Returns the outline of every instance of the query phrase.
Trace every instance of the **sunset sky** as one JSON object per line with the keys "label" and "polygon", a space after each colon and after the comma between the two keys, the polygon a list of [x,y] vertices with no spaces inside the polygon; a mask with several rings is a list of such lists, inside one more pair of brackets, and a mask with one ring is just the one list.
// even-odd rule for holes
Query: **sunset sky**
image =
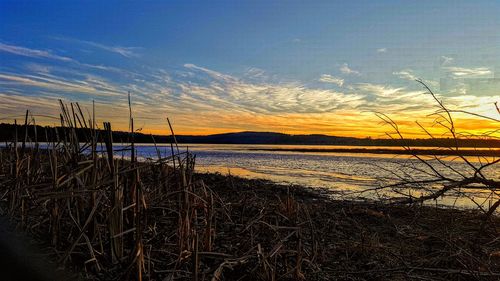
{"label": "sunset sky", "polygon": [[[0,0],[0,123],[23,119],[24,111],[29,108],[40,124],[56,125],[59,110],[57,99],[78,102],[90,110],[92,101],[96,102],[96,114],[99,122],[110,120],[116,129],[128,129],[127,91],[131,93],[136,126],[144,132],[167,134],[167,116],[172,120],[177,134],[203,134],[244,131],[265,131],[367,137],[383,137],[388,128],[376,117],[375,112],[383,112],[398,122],[405,133],[412,136],[424,136],[415,121],[431,126],[429,114],[436,109],[433,101],[414,80],[419,78],[426,82],[448,106],[500,119],[494,105],[500,95],[500,1],[191,1],[86,2],[66,1],[10,1]],[[499,129],[498,123],[458,113],[457,124],[464,132],[483,132]]]}

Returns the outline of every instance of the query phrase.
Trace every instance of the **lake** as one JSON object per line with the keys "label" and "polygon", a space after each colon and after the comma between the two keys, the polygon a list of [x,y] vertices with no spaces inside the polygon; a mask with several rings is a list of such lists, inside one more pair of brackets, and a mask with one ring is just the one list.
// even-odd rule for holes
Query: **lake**
{"label": "lake", "polygon": [[[416,195],[420,194],[418,190],[400,189],[374,192],[370,190],[389,185],[411,177],[418,180],[431,178],[426,173],[428,169],[419,161],[407,155],[376,154],[364,153],[300,152],[290,151],[272,151],[272,149],[303,149],[360,148],[347,146],[269,145],[187,144],[183,144],[178,146],[180,151],[188,150],[195,154],[197,170],[201,172],[215,172],[234,175],[246,178],[260,178],[283,184],[301,185],[316,188],[325,188],[332,191],[332,196],[344,197],[353,199],[364,198],[382,198],[400,196],[397,192]],[[493,202],[496,197],[491,197],[491,193],[474,190],[460,192],[431,203],[450,206],[463,207],[474,207],[478,204],[487,207]],[[442,163],[465,175],[471,174],[472,169],[457,157],[439,157]],[[152,144],[138,144],[137,149],[138,157],[147,158],[156,158],[157,152]],[[434,160],[430,160],[442,174],[455,178],[460,177],[455,172]],[[499,171],[493,165],[483,171],[489,176],[498,179],[500,175]],[[466,157],[474,166],[492,159],[473,157]],[[167,146],[158,146],[163,157],[171,154],[171,147]],[[430,184],[425,188],[433,188]],[[120,145],[114,147],[120,150]]]}

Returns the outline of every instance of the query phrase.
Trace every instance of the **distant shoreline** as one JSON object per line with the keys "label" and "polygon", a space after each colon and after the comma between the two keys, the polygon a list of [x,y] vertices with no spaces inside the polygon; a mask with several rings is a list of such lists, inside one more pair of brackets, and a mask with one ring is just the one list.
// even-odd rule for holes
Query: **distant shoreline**
{"label": "distant shoreline", "polygon": [[482,156],[493,157],[495,156],[500,157],[500,149],[490,150],[485,150],[461,149],[457,150],[449,149],[412,149],[408,150],[400,149],[385,149],[379,148],[375,149],[365,148],[332,148],[326,149],[304,148],[250,148],[246,150],[257,151],[293,152],[316,153],[320,152],[325,153],[353,153],[384,154],[409,155],[420,155],[443,156]]}
{"label": "distant shoreline", "polygon": [[[494,148],[500,148],[500,139],[490,138],[461,138],[457,139],[449,138],[405,139],[381,139],[365,137],[365,138],[314,134],[304,135],[293,135],[271,132],[258,132],[247,131],[243,132],[215,134],[211,135],[175,135],[175,141],[172,135],[154,135],[137,132],[133,134],[134,143],[156,143],[156,144],[176,142],[180,144],[229,144],[242,145],[246,144],[257,145],[322,145],[345,146],[389,146],[400,147],[404,146],[417,147],[455,147]],[[30,136],[38,136],[37,141],[41,142],[52,141],[58,141],[57,135],[62,135],[67,128],[57,127],[28,126],[0,123],[0,142],[4,143],[13,141],[17,135],[18,142],[22,142],[25,138],[26,133]],[[112,131],[112,138],[115,143],[130,143],[133,135],[129,132],[119,131]],[[90,129],[78,128],[75,131],[77,139],[82,140],[91,133]],[[102,141],[102,136],[106,134],[100,129],[97,129],[98,141]],[[33,139],[27,139],[27,141],[36,141]]]}

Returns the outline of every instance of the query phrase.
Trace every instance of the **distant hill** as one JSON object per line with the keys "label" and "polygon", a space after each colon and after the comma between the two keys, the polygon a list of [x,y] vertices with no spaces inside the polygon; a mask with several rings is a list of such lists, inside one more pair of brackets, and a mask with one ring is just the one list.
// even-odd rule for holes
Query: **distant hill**
{"label": "distant hill", "polygon": [[[343,145],[366,146],[400,146],[404,145],[419,146],[455,146],[455,140],[446,138],[434,139],[409,139],[403,140],[360,138],[331,136],[318,134],[304,135],[293,135],[270,132],[248,132],[226,133],[201,136],[189,135],[179,135],[175,137],[179,143],[233,144],[264,144],[313,145]],[[459,139],[458,145],[464,147],[485,147],[500,148],[500,140],[492,139]],[[152,143],[154,138],[155,143],[169,143],[173,140],[171,136],[157,135],[149,135],[141,133],[135,133],[134,138],[136,143]],[[54,141],[57,135],[54,130],[63,130],[64,128],[58,127],[54,128],[37,126],[36,131],[38,141]],[[16,125],[2,123],[0,126],[0,142],[9,142],[14,140],[16,129]],[[129,142],[130,138],[130,133],[121,131],[116,131],[112,133],[114,142]],[[17,134],[19,141],[23,140],[26,128],[22,125],[17,125]],[[85,134],[89,134],[89,130],[83,129],[78,129],[77,134],[80,139],[84,139]],[[34,126],[28,126],[28,133],[29,139],[33,139],[35,135],[35,130]]]}
{"label": "distant hill", "polygon": [[248,132],[227,133],[202,136],[178,136],[177,139],[179,142],[190,143],[213,143],[236,144],[329,144],[352,143],[359,139],[347,137],[341,137],[322,135],[292,135],[270,132]]}

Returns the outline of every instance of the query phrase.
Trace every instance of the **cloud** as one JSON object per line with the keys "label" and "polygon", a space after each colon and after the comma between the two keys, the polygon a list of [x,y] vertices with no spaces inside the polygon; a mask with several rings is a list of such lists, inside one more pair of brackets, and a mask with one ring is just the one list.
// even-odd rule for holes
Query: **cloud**
{"label": "cloud", "polygon": [[221,110],[237,112],[250,112],[254,114],[314,113],[325,112],[331,112],[345,108],[354,108],[362,103],[362,96],[352,93],[348,94],[336,91],[306,87],[298,82],[273,83],[264,81],[250,82],[235,77],[202,67],[186,63],[185,67],[194,71],[193,75],[197,77],[207,74],[209,79],[196,80],[191,78],[188,82],[180,82],[181,91],[180,100],[192,106],[202,106],[206,111],[210,107],[217,112]]}
{"label": "cloud", "polygon": [[267,79],[268,77],[268,76],[264,70],[254,67],[250,67],[249,69],[248,67],[244,75],[246,78],[255,79]]}
{"label": "cloud", "polygon": [[482,77],[484,76],[493,74],[493,73],[489,68],[485,67],[470,68],[460,67],[444,67],[443,69],[450,75],[457,78],[465,78]]}
{"label": "cloud", "polygon": [[453,63],[454,58],[447,56],[441,56],[440,60],[441,64],[441,66],[444,66],[450,64],[452,61]]}
{"label": "cloud", "polygon": [[191,104],[196,103],[204,105],[210,105],[213,110],[221,110],[237,112],[242,111],[263,114],[300,113],[309,113],[332,112],[340,109],[355,108],[362,103],[362,97],[356,94],[347,94],[337,91],[309,88],[293,83],[282,84],[250,83],[233,80],[233,82],[227,83],[220,83],[214,82],[207,85],[200,85],[184,84],[182,89],[183,97],[190,99]]}
{"label": "cloud", "polygon": [[[4,52],[16,55],[34,58],[50,59],[65,62],[69,64],[73,64],[82,67],[96,69],[100,70],[125,74],[132,76],[132,73],[119,68],[103,65],[96,65],[92,64],[82,63],[75,59],[68,57],[57,55],[49,51],[44,50],[32,49],[20,46],[10,45],[0,43],[0,52]],[[41,69],[42,66],[33,63],[28,65],[28,69],[35,71],[33,72],[49,72],[50,68],[49,66],[43,66],[44,70]],[[35,70],[36,66],[38,69]]]}
{"label": "cloud", "polygon": [[0,110],[2,113],[0,120],[5,121],[10,121],[9,118],[5,118],[6,115],[11,116],[16,116],[22,111],[29,109],[33,112],[35,111],[41,114],[57,116],[58,110],[57,98],[46,96],[45,95],[27,96],[23,94],[15,93],[8,93],[0,90],[0,97],[2,100],[9,101],[0,104]]}
{"label": "cloud", "polygon": [[116,53],[123,56],[127,58],[137,57],[141,56],[135,51],[141,48],[137,47],[133,47],[113,46],[109,46],[93,42],[87,41],[85,41],[86,44],[111,52]]}
{"label": "cloud", "polygon": [[349,67],[347,63],[345,63],[340,67],[340,71],[345,74],[352,75],[350,74],[355,75],[360,75],[360,72],[352,69]]}
{"label": "cloud", "polygon": [[414,75],[412,70],[404,70],[397,72],[393,72],[393,75],[395,75],[402,79],[407,80],[414,81],[418,79],[418,77]]}
{"label": "cloud", "polygon": [[6,73],[0,73],[0,85],[15,85],[37,87],[69,94],[70,93],[77,93],[90,94],[94,96],[101,96],[106,97],[123,95],[123,93],[117,91],[116,88],[101,85],[83,80],[72,81],[63,79],[59,77],[49,76],[21,75]]}
{"label": "cloud", "polygon": [[40,74],[46,74],[50,73],[51,68],[50,66],[34,63],[28,63],[25,68],[32,72]]}
{"label": "cloud", "polygon": [[[283,81],[273,76],[269,77],[263,70],[253,67],[248,69],[239,77],[205,67],[187,63],[181,69],[167,70],[144,66],[140,73],[129,76],[124,72],[103,72],[99,70],[109,70],[107,66],[91,66],[74,60],[66,64],[24,63],[22,74],[0,71],[0,96],[6,102],[0,106],[2,114],[16,114],[20,109],[33,108],[40,112],[57,113],[57,104],[50,106],[58,97],[87,104],[95,98],[99,119],[112,121],[116,129],[127,129],[127,91],[132,92],[133,110],[138,126],[144,128],[144,132],[166,133],[164,117],[168,116],[175,121],[175,129],[180,133],[206,134],[210,133],[247,130],[285,131],[291,133],[320,133],[361,136],[365,134],[374,136],[387,130],[381,127],[373,112],[382,111],[403,122],[402,129],[414,130],[413,120],[435,110],[432,98],[420,91],[410,91],[405,88],[388,85],[364,83],[345,85],[344,78],[326,74],[321,75],[317,81],[338,85],[343,88],[327,89],[296,81]],[[480,100],[469,94],[462,99],[453,99],[450,104],[476,107],[487,99]],[[408,79],[413,78],[413,70],[405,69],[392,74]],[[345,63],[346,74],[359,75],[358,71],[353,70]]]}
{"label": "cloud", "polygon": [[403,87],[396,88],[389,85],[384,85],[368,83],[354,84],[354,90],[360,94],[365,95],[365,103],[359,109],[364,111],[377,112],[382,112],[391,115],[400,120],[411,119],[409,120],[414,120],[415,116],[420,116],[424,117],[431,113],[435,110],[434,101],[431,97],[425,94],[425,91],[411,91]]}
{"label": "cloud", "polygon": [[387,52],[387,48],[380,48],[376,50],[378,54],[379,53],[386,53]]}
{"label": "cloud", "polygon": [[[454,106],[461,109],[478,114],[490,117],[495,119],[499,119],[498,114],[495,107],[495,102],[500,101],[500,95],[477,96],[473,95],[465,94],[463,95],[455,96],[447,98],[447,102],[451,103]],[[498,123],[492,123],[497,125],[496,126],[495,130],[498,130]],[[474,122],[469,122],[473,125],[474,125]]]}
{"label": "cloud", "polygon": [[203,72],[207,74],[213,78],[217,79],[228,80],[237,80],[237,79],[231,76],[223,74],[219,72],[195,65],[190,63],[188,63],[184,64],[185,69],[186,68]]}
{"label": "cloud", "polygon": [[[186,78],[182,73],[169,73],[158,70],[143,74],[141,79],[136,78],[131,84],[112,83],[97,75],[75,73],[73,78],[58,76],[63,73],[59,68],[45,74],[40,66],[31,67],[32,71],[43,71],[34,75],[24,75],[0,73],[0,87],[14,87],[18,89],[31,89],[28,93],[52,92],[57,96],[65,96],[69,99],[79,99],[83,97],[69,93],[81,93],[108,106],[103,115],[115,121],[121,115],[126,120],[126,100],[124,92],[130,91],[133,97],[134,113],[138,121],[143,120],[145,126],[150,129],[163,126],[163,120],[157,116],[172,116],[181,125],[181,132],[200,133],[204,130],[208,132],[258,128],[272,130],[280,127],[295,132],[307,130],[311,132],[325,132],[333,126],[340,130],[345,130],[345,134],[354,133],[356,125],[349,129],[328,116],[361,116],[361,111],[376,111],[382,103],[387,113],[412,107],[400,100],[406,96],[404,89],[372,84],[357,84],[350,93],[326,89],[311,88],[296,82],[271,82],[263,80],[249,81],[192,64],[185,64],[186,70],[192,74]],[[352,117],[352,122],[363,123],[369,120],[358,120]],[[329,81],[338,77],[323,76]],[[293,116],[296,122],[289,122]],[[332,120],[330,125],[324,119]],[[195,113],[197,120],[192,119]],[[27,102],[25,108],[31,106]]]}
{"label": "cloud", "polygon": [[4,52],[26,57],[37,58],[43,58],[52,59],[69,62],[73,62],[74,60],[68,57],[61,56],[57,55],[54,54],[49,51],[33,49],[28,48],[19,46],[10,45],[2,43],[0,43],[0,52]]}
{"label": "cloud", "polygon": [[359,91],[369,93],[376,96],[381,97],[392,97],[396,94],[401,93],[404,88],[393,88],[389,86],[376,84],[366,83],[360,83],[355,86],[355,88]]}
{"label": "cloud", "polygon": [[318,81],[326,83],[330,83],[335,84],[341,87],[342,87],[344,83],[344,79],[340,78],[327,74],[322,74]]}
{"label": "cloud", "polygon": [[75,39],[74,38],[58,37],[53,37],[53,38],[58,40],[77,43],[86,45],[99,49],[115,53],[127,58],[139,57],[140,55],[137,51],[143,48],[139,47],[132,47],[116,46],[118,45],[112,46],[103,44],[91,41]]}

